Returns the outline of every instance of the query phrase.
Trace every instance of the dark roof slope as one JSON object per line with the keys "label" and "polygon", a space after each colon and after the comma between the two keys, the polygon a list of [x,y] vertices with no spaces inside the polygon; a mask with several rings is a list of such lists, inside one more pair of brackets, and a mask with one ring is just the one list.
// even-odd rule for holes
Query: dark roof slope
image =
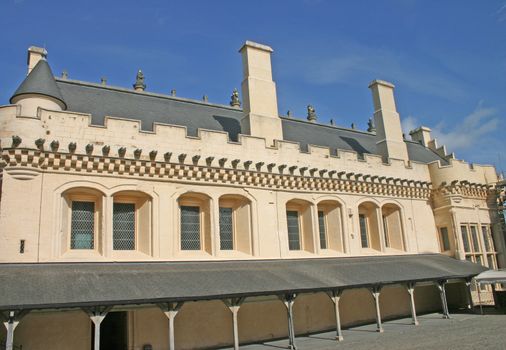
{"label": "dark roof slope", "polygon": [[236,141],[241,130],[240,121],[243,111],[230,107],[210,104],[196,101],[149,93],[141,93],[125,89],[106,87],[100,85],[57,79],[57,83],[70,110],[79,112],[92,114],[92,124],[103,125],[105,116],[110,116],[135,119],[142,122],[141,129],[146,130],[153,130],[153,122],[187,126],[187,132],[189,136],[197,136],[197,128],[223,131],[228,132],[231,140]]}
{"label": "dark roof slope", "polygon": [[65,107],[66,105],[64,99],[62,96],[54,78],[53,74],[49,65],[45,59],[41,59],[28,75],[15,92],[10,100],[11,104],[15,97],[26,94],[39,94],[51,97],[61,102]]}
{"label": "dark roof slope", "polygon": [[[228,106],[146,92],[136,92],[132,90],[71,80],[54,78],[46,61],[42,59],[17,90],[13,97],[26,93],[39,93],[51,96],[65,103],[69,111],[92,114],[92,124],[103,125],[105,116],[119,117],[140,120],[142,130],[152,131],[154,123],[174,124],[186,127],[188,136],[196,136],[199,128],[227,132],[231,141],[237,141],[241,131],[242,110]],[[285,140],[300,143],[301,151],[307,151],[309,144],[328,147],[334,155],[337,149],[355,151],[361,156],[365,154],[377,154],[375,135],[367,132],[308,122],[298,119],[282,118],[282,127]],[[446,160],[419,143],[406,141],[410,160],[426,163],[438,160],[446,165]]]}
{"label": "dark roof slope", "polygon": [[148,263],[62,263],[0,264],[0,310],[95,306],[101,305],[154,303],[158,302],[211,299],[242,296],[271,295],[294,292],[306,292],[414,282],[469,278],[487,270],[480,265],[437,254],[383,256],[313,259],[178,262]]}

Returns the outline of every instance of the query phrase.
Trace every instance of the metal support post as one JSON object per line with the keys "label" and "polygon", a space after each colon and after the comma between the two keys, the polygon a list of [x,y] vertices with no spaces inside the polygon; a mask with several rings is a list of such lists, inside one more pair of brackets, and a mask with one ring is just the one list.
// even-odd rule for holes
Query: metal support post
{"label": "metal support post", "polygon": [[289,343],[289,349],[292,350],[296,350],[295,339],[294,327],[293,316],[293,304],[296,297],[296,294],[286,294],[279,298],[283,301],[283,302],[285,306],[287,309],[288,323]]}
{"label": "metal support post", "polygon": [[437,282],[437,286],[440,292],[441,301],[442,305],[443,318],[448,319],[450,318],[447,301],[446,294],[445,286],[447,282],[446,280],[442,280]]}
{"label": "metal support post", "polygon": [[339,307],[339,304],[340,298],[342,294],[342,290],[332,290],[331,292],[327,292],[330,298],[334,305],[335,310],[336,324],[336,340],[341,342],[344,338],[343,337],[341,326]]}
{"label": "metal support post", "polygon": [[471,281],[470,279],[466,279],[465,283],[466,287],[466,288],[467,308],[472,311],[473,309],[474,311],[474,306],[472,298],[471,287]]}
{"label": "metal support post", "polygon": [[410,301],[412,320],[412,324],[415,325],[419,325],[419,324],[416,313],[416,308],[415,304],[414,295],[415,283],[408,283],[407,286],[407,290],[410,296]]}
{"label": "metal support post", "polygon": [[105,307],[97,307],[89,309],[83,309],[89,316],[95,327],[94,332],[94,350],[100,350],[100,327],[102,322],[105,318],[112,307],[113,306],[107,306]]}
{"label": "metal support post", "polygon": [[159,308],[164,312],[169,321],[169,350],[175,350],[175,335],[174,326],[175,318],[177,314],[183,305],[183,302],[180,302],[176,303],[170,303],[158,304]]}
{"label": "metal support post", "polygon": [[222,300],[232,313],[233,319],[232,318],[233,324],[233,328],[234,346],[234,350],[238,350],[239,348],[239,343],[238,322],[238,312],[241,305],[244,301],[245,297],[240,297],[242,298],[235,298]]}
{"label": "metal support post", "polygon": [[383,334],[384,330],[382,324],[381,317],[379,299],[381,290],[381,286],[376,286],[372,288],[371,287],[371,292],[375,301],[376,314],[377,326],[377,331]]}
{"label": "metal support post", "polygon": [[5,347],[6,350],[14,350],[14,332],[20,321],[30,310],[22,310],[20,311],[11,311],[4,313],[5,312],[0,313],[0,316],[6,328],[7,332]]}

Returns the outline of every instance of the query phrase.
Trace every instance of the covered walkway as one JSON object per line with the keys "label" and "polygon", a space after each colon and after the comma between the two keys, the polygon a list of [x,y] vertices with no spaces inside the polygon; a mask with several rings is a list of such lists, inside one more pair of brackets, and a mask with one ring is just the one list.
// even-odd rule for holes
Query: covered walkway
{"label": "covered walkway", "polygon": [[445,285],[450,280],[466,281],[468,285],[471,278],[485,270],[482,266],[436,254],[419,255],[380,256],[315,259],[181,262],[139,263],[50,263],[28,264],[0,264],[0,309],[7,331],[6,349],[12,350],[15,328],[26,314],[33,310],[49,310],[79,308],[86,312],[95,326],[94,349],[100,349],[100,325],[112,308],[151,304],[159,307],[169,319],[169,349],[175,349],[174,325],[178,312],[186,301],[213,300],[222,300],[232,313],[232,324],[235,350],[239,348],[238,314],[242,303],[247,297],[262,296],[276,296],[286,305],[289,348],[295,349],[295,339],[293,306],[298,295],[306,293],[325,292],[332,301],[336,323],[334,339],[343,340],[344,335],[341,329],[339,304],[342,292],[349,289],[365,288],[369,290],[374,301],[376,320],[376,331],[382,333],[384,329],[381,318],[380,297],[382,288],[389,285],[404,285],[410,296],[411,324],[418,325],[414,296],[415,284],[430,282],[436,284],[439,290],[444,319],[449,317]]}

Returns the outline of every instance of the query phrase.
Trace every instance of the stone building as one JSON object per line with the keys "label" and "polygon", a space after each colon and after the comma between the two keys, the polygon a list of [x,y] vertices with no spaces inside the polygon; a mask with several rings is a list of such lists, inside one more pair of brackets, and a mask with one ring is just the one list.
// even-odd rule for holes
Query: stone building
{"label": "stone building", "polygon": [[8,349],[21,345],[26,349],[135,349],[190,349],[228,346],[285,336],[294,348],[294,335],[336,328],[338,340],[342,340],[340,326],[375,321],[382,332],[381,319],[410,315],[417,325],[416,312],[440,310],[448,317],[448,308],[470,304],[470,279],[486,268],[504,266],[504,239],[498,217],[496,192],[497,174],[492,166],[472,165],[457,159],[431,137],[430,129],[423,126],[411,132],[411,141],[403,136],[392,83],[376,80],[370,84],[374,113],[367,132],[319,123],[316,109],[309,105],[307,119],[279,115],[275,84],[271,73],[271,47],[247,41],[240,50],[243,64],[242,107],[237,90],[232,94],[230,106],[184,98],[145,91],[144,75],[139,71],[132,89],[73,80],[65,73],[59,78],[53,76],[43,48],[31,47],[28,51],[28,75],[0,111],[0,306],[6,327],[0,331]]}

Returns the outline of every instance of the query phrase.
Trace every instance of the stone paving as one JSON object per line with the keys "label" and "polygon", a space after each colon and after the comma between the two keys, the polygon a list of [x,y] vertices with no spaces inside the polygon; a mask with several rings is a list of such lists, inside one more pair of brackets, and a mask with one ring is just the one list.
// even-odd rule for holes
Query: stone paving
{"label": "stone paving", "polygon": [[[410,318],[388,321],[383,324],[385,332],[381,333],[376,332],[376,325],[372,324],[343,330],[344,340],[339,343],[335,341],[335,332],[329,332],[297,337],[295,342],[298,350],[354,349],[352,350],[379,349],[436,349],[445,350],[456,349],[460,350],[475,349],[506,349],[506,314],[492,314],[488,312],[484,315],[465,313],[451,314],[451,319],[447,320],[442,318],[441,314],[430,314],[419,316],[420,326],[412,326]],[[265,343],[240,346],[240,350],[266,350],[287,349],[289,341],[284,339]]]}

